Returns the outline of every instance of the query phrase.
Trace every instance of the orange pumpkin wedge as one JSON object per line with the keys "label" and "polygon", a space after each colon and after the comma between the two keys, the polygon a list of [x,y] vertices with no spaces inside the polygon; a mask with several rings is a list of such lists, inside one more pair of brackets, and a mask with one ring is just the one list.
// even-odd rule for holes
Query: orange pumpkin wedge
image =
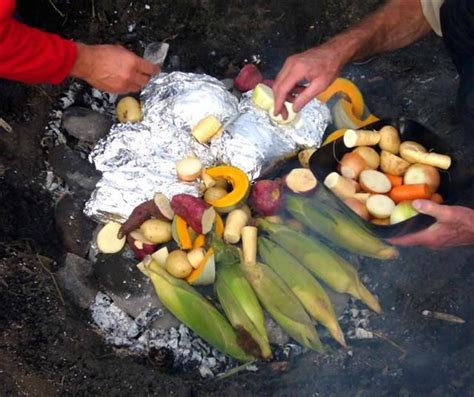
{"label": "orange pumpkin wedge", "polygon": [[206,169],[205,172],[214,179],[223,178],[227,180],[232,185],[232,190],[222,198],[208,201],[208,203],[221,213],[227,213],[231,211],[241,204],[246,199],[250,189],[250,185],[249,180],[245,172],[238,168],[231,166],[223,165]]}
{"label": "orange pumpkin wedge", "polygon": [[173,218],[172,227],[172,234],[173,238],[180,248],[185,250],[193,248],[193,245],[186,221],[177,215]]}

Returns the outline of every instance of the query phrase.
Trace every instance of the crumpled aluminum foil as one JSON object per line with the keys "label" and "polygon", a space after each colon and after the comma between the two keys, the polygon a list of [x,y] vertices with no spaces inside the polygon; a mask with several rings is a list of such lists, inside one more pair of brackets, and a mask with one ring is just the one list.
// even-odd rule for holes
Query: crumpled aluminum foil
{"label": "crumpled aluminum foil", "polygon": [[[252,181],[263,175],[280,161],[293,155],[298,149],[319,146],[330,117],[328,108],[314,99],[300,113],[298,122],[290,126],[280,126],[271,121],[267,113],[254,108],[250,100],[250,94],[244,95],[240,103],[219,80],[208,75],[175,72],[168,74],[161,74],[152,79],[142,93],[142,100],[144,116],[142,123],[114,125],[109,134],[99,141],[88,157],[102,173],[102,177],[86,205],[84,211],[87,215],[100,222],[111,220],[124,221],[138,204],[153,197],[155,192],[161,192],[169,198],[179,193],[199,194],[199,183],[187,183],[177,180],[175,165],[177,161],[193,153],[207,166],[224,163],[236,166],[244,170]],[[214,139],[210,145],[201,145],[191,135],[191,127],[207,115],[215,115],[223,124],[235,116],[240,115],[226,130],[220,138]]]}

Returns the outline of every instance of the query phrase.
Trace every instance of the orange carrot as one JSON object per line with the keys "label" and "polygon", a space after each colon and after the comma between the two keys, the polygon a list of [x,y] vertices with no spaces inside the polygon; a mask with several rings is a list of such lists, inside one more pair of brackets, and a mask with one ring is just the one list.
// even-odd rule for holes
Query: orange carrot
{"label": "orange carrot", "polygon": [[388,178],[390,181],[392,185],[392,187],[401,186],[403,183],[403,177],[401,176],[396,176],[388,174],[385,174]]}
{"label": "orange carrot", "polygon": [[389,194],[390,198],[396,203],[407,200],[409,201],[417,199],[430,199],[432,195],[429,188],[428,184],[419,184],[415,185],[407,185],[397,186],[392,189]]}
{"label": "orange carrot", "polygon": [[444,201],[442,196],[438,193],[433,193],[430,199],[432,201],[438,204],[442,204],[443,202]]}

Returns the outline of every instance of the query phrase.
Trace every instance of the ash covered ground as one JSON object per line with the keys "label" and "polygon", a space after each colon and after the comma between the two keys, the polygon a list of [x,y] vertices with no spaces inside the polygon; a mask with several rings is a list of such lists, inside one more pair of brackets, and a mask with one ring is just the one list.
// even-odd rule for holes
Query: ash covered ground
{"label": "ash covered ground", "polygon": [[[58,291],[54,275],[65,254],[64,239],[55,223],[54,199],[44,188],[46,173],[40,142],[48,111],[64,88],[44,86],[28,87],[12,83],[0,82],[0,115],[14,126],[14,134],[0,133],[0,303],[0,395],[159,395],[164,394],[187,395],[402,395],[473,395],[474,389],[472,380],[474,343],[471,323],[474,319],[470,297],[474,280],[472,263],[474,247],[435,252],[419,248],[404,249],[399,259],[385,263],[363,260],[361,274],[368,277],[385,310],[384,316],[370,318],[373,339],[350,342],[350,351],[337,349],[325,355],[310,353],[295,358],[288,367],[260,363],[258,372],[243,372],[223,380],[202,380],[197,372],[171,373],[148,358],[132,357],[114,350],[94,331],[88,311],[81,310]],[[171,45],[166,67],[187,71],[203,71],[220,78],[233,77],[244,62],[258,56],[261,60],[260,68],[268,78],[273,78],[286,56],[321,41],[355,21],[377,6],[379,1],[238,1],[134,1],[132,7],[129,0],[77,1],[55,0],[56,11],[49,0],[33,1],[19,1],[21,17],[32,24],[86,42],[119,42],[141,54],[145,43],[165,39]],[[372,112],[380,116],[405,116],[419,121],[451,141],[460,158],[472,158],[472,140],[458,127],[454,107],[457,76],[440,40],[433,36],[406,49],[376,58],[364,65],[349,65],[343,72],[359,85]],[[429,319],[422,315],[423,309],[455,314],[465,319],[467,324],[461,325]],[[461,199],[472,206],[474,197],[472,189]]]}

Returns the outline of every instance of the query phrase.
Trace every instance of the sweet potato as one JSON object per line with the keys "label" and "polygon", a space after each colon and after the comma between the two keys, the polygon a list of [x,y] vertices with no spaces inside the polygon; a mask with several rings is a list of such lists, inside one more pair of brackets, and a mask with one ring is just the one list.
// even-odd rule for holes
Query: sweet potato
{"label": "sweet potato", "polygon": [[171,201],[171,206],[174,212],[185,220],[192,229],[199,234],[206,234],[210,232],[213,226],[216,215],[214,208],[201,199],[188,194],[178,194],[173,197]]}
{"label": "sweet potato", "polygon": [[263,77],[261,73],[255,65],[251,64],[247,64],[242,68],[237,76],[234,81],[234,87],[238,90],[242,92],[246,92],[251,90],[255,88],[255,86],[263,81]]}
{"label": "sweet potato", "polygon": [[120,224],[112,221],[105,224],[99,232],[97,236],[97,246],[100,252],[108,254],[109,253],[116,253],[120,251],[124,247],[125,241],[125,237],[123,236],[119,237],[118,234],[119,234]]}
{"label": "sweet potato", "polygon": [[162,214],[160,210],[156,204],[154,200],[149,200],[140,204],[134,209],[129,217],[125,223],[121,227],[118,234],[118,237],[121,238],[136,229],[139,229],[142,224],[147,220],[153,217],[154,218],[162,220],[168,220],[168,218]]}
{"label": "sweet potato", "polygon": [[279,210],[283,204],[282,187],[280,181],[266,180],[259,180],[253,185],[250,199],[252,208],[258,213],[265,216],[275,215]]}

